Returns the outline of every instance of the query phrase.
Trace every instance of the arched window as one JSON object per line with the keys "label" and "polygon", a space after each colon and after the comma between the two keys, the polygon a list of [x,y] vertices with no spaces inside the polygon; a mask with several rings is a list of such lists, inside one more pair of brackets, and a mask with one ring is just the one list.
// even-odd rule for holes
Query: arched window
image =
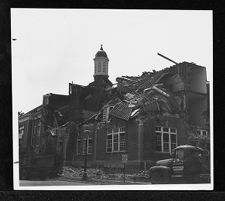
{"label": "arched window", "polygon": [[103,72],[106,73],[106,62],[104,62],[103,65]]}
{"label": "arched window", "polygon": [[97,73],[97,66],[95,62],[95,73]]}
{"label": "arched window", "polygon": [[101,63],[99,61],[98,66],[98,72],[101,72]]}

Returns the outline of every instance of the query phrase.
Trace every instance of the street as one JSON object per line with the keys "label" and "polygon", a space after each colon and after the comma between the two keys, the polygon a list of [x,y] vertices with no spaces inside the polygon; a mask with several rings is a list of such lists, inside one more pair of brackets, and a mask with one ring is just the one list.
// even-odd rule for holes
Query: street
{"label": "street", "polygon": [[60,186],[77,185],[91,185],[91,183],[89,183],[82,181],[69,181],[57,179],[53,180],[47,180],[43,181],[39,180],[32,180],[34,181],[28,180],[20,180],[20,186]]}
{"label": "street", "polygon": [[45,180],[20,180],[20,186],[58,186],[75,185],[133,185],[138,184],[147,185],[151,183],[149,182],[139,182],[125,181],[125,184],[123,181],[117,180],[93,180],[83,181],[80,179],[71,179],[59,177],[60,178]]}

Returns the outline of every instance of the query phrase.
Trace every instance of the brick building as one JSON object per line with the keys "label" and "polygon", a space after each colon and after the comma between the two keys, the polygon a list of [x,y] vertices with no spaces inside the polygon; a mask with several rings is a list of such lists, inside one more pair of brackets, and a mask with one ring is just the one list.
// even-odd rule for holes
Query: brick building
{"label": "brick building", "polygon": [[52,94],[47,94],[43,96],[43,104],[30,111],[25,114],[20,114],[18,118],[19,128],[19,155],[21,164],[27,160],[33,155],[39,155],[50,154],[54,153],[56,148],[57,142],[57,138],[55,137],[56,133],[54,132],[58,129],[54,129],[66,122],[68,118],[68,116],[66,120],[66,114],[64,114],[63,118],[61,117],[64,109],[67,104],[68,106],[68,96],[64,95]]}
{"label": "brick building", "polygon": [[[123,77],[117,78],[117,86],[108,88],[107,94],[101,103],[102,107],[91,117],[84,120],[80,125],[79,135],[76,138],[76,151],[74,154],[72,163],[77,166],[82,166],[85,152],[85,144],[87,139],[87,145],[88,165],[94,167],[123,168],[122,155],[127,153],[128,157],[127,167],[132,170],[144,169],[153,164],[157,160],[170,157],[170,154],[176,146],[184,144],[192,144],[200,146],[209,150],[209,126],[207,117],[210,114],[204,115],[209,109],[209,97],[208,84],[206,80],[206,69],[193,63],[183,62],[157,72],[144,72],[142,76],[132,77]],[[90,110],[92,108],[85,108]]]}
{"label": "brick building", "polygon": [[[113,85],[108,78],[108,64],[109,60],[107,55],[102,46],[95,56],[94,61],[94,81],[87,86],[69,83],[69,95],[64,97],[60,104],[54,107],[49,117],[51,127],[50,131],[54,130],[56,141],[55,145],[57,149],[61,149],[65,162],[79,167],[83,166],[84,154],[87,153],[88,166],[119,169],[123,167],[122,160],[122,154],[128,154],[127,168],[131,171],[135,171],[148,168],[157,160],[167,158],[176,146],[184,144],[194,144],[200,146],[209,150],[209,84],[206,78],[206,69],[193,63],[183,62],[162,70],[161,71],[145,72],[140,76],[133,77],[127,76],[117,77],[117,85]],[[60,123],[60,118],[53,115],[60,113],[62,117]],[[48,99],[44,99],[43,106]]]}

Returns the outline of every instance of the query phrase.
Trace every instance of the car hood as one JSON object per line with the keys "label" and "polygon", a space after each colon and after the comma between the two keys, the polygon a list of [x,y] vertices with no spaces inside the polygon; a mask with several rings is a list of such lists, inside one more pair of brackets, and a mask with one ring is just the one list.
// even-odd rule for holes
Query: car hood
{"label": "car hood", "polygon": [[171,163],[173,159],[171,157],[170,159],[166,159],[157,161],[156,164],[156,165],[165,166],[169,166]]}

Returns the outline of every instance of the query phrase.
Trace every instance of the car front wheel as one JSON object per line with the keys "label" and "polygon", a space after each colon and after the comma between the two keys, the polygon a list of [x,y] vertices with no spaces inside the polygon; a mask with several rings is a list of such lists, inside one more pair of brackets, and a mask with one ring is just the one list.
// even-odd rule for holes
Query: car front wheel
{"label": "car front wheel", "polygon": [[156,171],[152,173],[150,177],[150,180],[152,184],[165,184],[169,183],[170,179],[170,177],[169,173],[164,172],[160,171]]}

